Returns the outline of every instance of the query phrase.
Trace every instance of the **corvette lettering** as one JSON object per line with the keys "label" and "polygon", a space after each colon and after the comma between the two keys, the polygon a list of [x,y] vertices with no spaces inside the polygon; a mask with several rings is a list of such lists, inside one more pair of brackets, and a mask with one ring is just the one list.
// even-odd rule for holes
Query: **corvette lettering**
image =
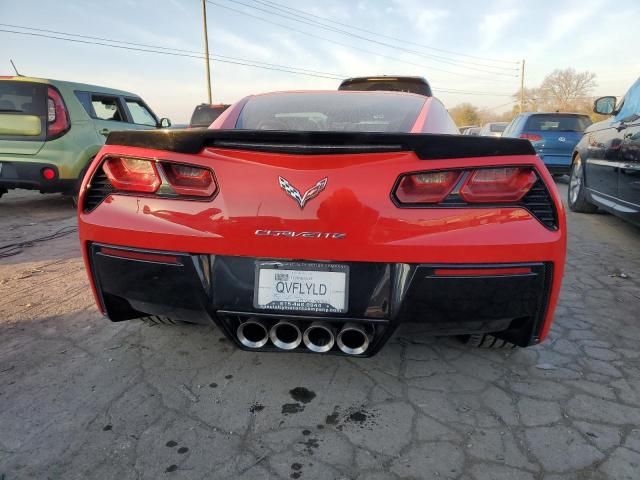
{"label": "corvette lettering", "polygon": [[328,239],[343,239],[347,236],[345,233],[331,232],[298,232],[292,231],[270,230],[260,229],[255,231],[255,236],[287,237],[294,238],[305,238]]}

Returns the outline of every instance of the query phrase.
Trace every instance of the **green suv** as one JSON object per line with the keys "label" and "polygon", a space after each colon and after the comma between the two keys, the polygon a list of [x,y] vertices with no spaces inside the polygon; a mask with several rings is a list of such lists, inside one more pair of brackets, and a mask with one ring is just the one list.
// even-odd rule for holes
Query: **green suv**
{"label": "green suv", "polygon": [[123,91],[79,83],[16,76],[12,77],[0,77],[0,196],[9,190],[17,188],[37,190],[43,193],[58,192],[75,195],[86,167],[99,150],[111,131],[134,129],[151,129],[169,127],[171,122],[165,118],[159,120],[139,96]]}

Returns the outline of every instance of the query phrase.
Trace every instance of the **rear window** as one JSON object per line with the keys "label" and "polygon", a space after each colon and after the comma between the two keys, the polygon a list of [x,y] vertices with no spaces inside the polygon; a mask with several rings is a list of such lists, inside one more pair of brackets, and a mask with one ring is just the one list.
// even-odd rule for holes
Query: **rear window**
{"label": "rear window", "polygon": [[194,111],[191,119],[190,126],[195,127],[209,127],[230,105],[213,106],[205,105],[201,105],[196,107]]}
{"label": "rear window", "polygon": [[543,114],[545,115],[532,115],[528,120],[525,126],[524,130],[529,131],[562,131],[583,132],[592,122],[588,116],[584,115]]}
{"label": "rear window", "polygon": [[38,139],[46,134],[46,98],[47,86],[39,83],[16,81],[0,81],[0,135],[3,139],[30,140]]}
{"label": "rear window", "polygon": [[499,133],[504,131],[506,128],[507,124],[497,124],[493,123],[495,124],[490,124],[489,128],[490,132],[495,132]]}
{"label": "rear window", "polygon": [[237,121],[236,128],[243,129],[270,130],[322,131],[401,132],[409,132],[425,102],[424,98],[406,95],[377,93],[328,93],[289,93],[273,94],[253,97],[245,105]]}
{"label": "rear window", "polygon": [[391,91],[406,92],[428,96],[432,96],[431,90],[428,84],[417,79],[358,79],[344,82],[340,85],[339,90],[366,91]]}

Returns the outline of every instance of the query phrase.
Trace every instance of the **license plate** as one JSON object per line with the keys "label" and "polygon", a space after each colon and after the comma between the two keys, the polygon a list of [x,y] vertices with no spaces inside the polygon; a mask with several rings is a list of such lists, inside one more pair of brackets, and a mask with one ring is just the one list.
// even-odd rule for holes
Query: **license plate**
{"label": "license plate", "polygon": [[339,264],[308,263],[265,261],[256,263],[256,272],[254,298],[254,307],[258,309],[288,311],[300,311],[320,313],[345,313],[348,309],[348,284],[349,266]]}

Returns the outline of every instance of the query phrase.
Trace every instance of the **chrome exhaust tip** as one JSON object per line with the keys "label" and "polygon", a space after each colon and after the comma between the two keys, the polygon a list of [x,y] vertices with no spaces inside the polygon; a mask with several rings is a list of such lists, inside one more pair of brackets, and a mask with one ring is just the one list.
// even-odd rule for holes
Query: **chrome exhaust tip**
{"label": "chrome exhaust tip", "polygon": [[346,323],[337,336],[336,342],[340,350],[344,353],[351,355],[356,355],[364,353],[368,349],[369,343],[369,336],[362,325],[355,323]]}
{"label": "chrome exhaust tip", "polygon": [[239,324],[236,332],[237,338],[245,347],[255,349],[263,347],[267,342],[269,338],[267,327],[260,321],[256,319],[251,318]]}
{"label": "chrome exhaust tip", "polygon": [[292,350],[298,347],[302,341],[302,335],[300,330],[297,325],[289,321],[281,320],[272,327],[269,333],[269,336],[273,344],[278,348],[285,350]]}
{"label": "chrome exhaust tip", "polygon": [[317,353],[322,353],[327,352],[332,349],[335,342],[335,329],[330,324],[323,322],[313,322],[305,331],[303,337],[304,345],[310,350]]}

